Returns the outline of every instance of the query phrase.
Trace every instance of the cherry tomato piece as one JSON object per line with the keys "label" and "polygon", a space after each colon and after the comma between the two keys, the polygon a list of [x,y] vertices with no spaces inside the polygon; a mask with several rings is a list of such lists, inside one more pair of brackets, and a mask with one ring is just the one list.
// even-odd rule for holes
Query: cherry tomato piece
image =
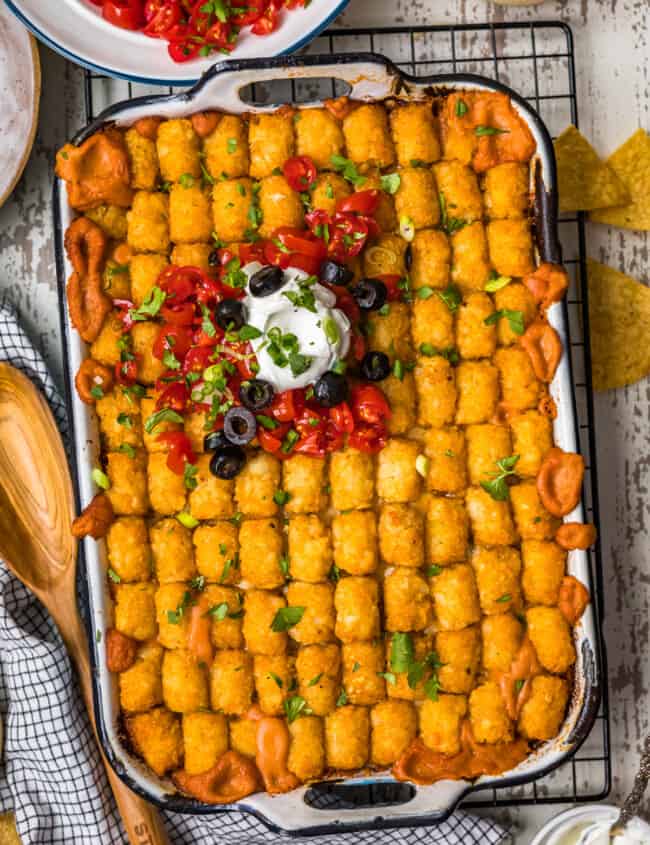
{"label": "cherry tomato piece", "polygon": [[294,390],[287,390],[276,395],[272,403],[269,407],[269,415],[279,422],[291,422],[299,416],[304,407],[304,392],[299,388]]}
{"label": "cherry tomato piece", "polygon": [[354,432],[355,424],[352,412],[347,402],[343,402],[329,409],[330,418],[332,423],[337,430],[348,434]]}
{"label": "cherry tomato piece", "polygon": [[171,471],[179,475],[183,475],[185,470],[186,463],[195,464],[197,459],[196,455],[192,449],[190,440],[184,432],[180,431],[162,432],[156,437],[157,441],[164,443],[171,448],[167,456],[167,465]]}
{"label": "cherry tomato piece", "polygon": [[156,409],[170,408],[178,413],[182,413],[185,411],[189,397],[189,392],[185,382],[176,382],[165,386],[157,400],[156,405]]}
{"label": "cherry tomato piece", "polygon": [[237,26],[245,26],[255,22],[264,12],[267,6],[266,0],[239,0],[238,4],[232,3],[230,8],[234,21]]}
{"label": "cherry tomato piece", "polygon": [[268,263],[265,256],[264,243],[260,241],[252,243],[244,243],[239,248],[239,255],[242,265],[255,261],[259,261],[261,263]]}
{"label": "cherry tomato piece", "polygon": [[175,325],[186,326],[192,324],[195,317],[195,308],[193,303],[189,302],[172,306],[163,305],[160,310],[160,317],[166,322]]}
{"label": "cherry tomato piece", "polygon": [[352,410],[355,418],[361,422],[373,425],[379,424],[390,418],[392,414],[390,407],[383,393],[377,386],[365,384],[352,388],[351,399]]}
{"label": "cherry tomato piece", "polygon": [[124,29],[133,30],[139,29],[145,24],[144,9],[142,0],[105,0],[102,9],[102,15],[107,22]]}
{"label": "cherry tomato piece", "polygon": [[274,233],[274,237],[291,252],[295,252],[300,254],[306,256],[324,259],[327,252],[324,243],[320,240],[308,237],[308,233],[303,230],[289,227],[280,227]]}
{"label": "cherry tomato piece", "polygon": [[337,202],[336,211],[340,213],[356,213],[364,215],[372,216],[376,210],[379,202],[380,191],[372,188],[371,190],[359,191],[341,199]]}
{"label": "cherry tomato piece", "polygon": [[281,455],[281,447],[285,436],[289,429],[289,424],[282,424],[272,430],[268,430],[260,425],[257,430],[257,437],[261,446],[264,450],[273,454]]}
{"label": "cherry tomato piece", "polygon": [[175,356],[178,360],[182,360],[189,350],[192,343],[192,334],[189,328],[184,326],[177,326],[166,324],[162,324],[157,337],[153,344],[152,355],[162,361],[165,351],[172,351]]}
{"label": "cherry tomato piece", "polygon": [[143,32],[149,37],[160,38],[165,38],[167,33],[181,22],[181,10],[177,3],[169,0],[147,0],[144,7],[144,15],[146,22]]}
{"label": "cherry tomato piece", "polygon": [[205,41],[209,46],[230,52],[235,47],[235,41],[232,37],[232,27],[227,23],[217,21],[209,28],[205,35]]}
{"label": "cherry tomato piece", "polygon": [[278,11],[273,5],[269,5],[264,12],[253,24],[251,28],[251,32],[256,35],[263,36],[274,32],[278,25],[279,21]]}
{"label": "cherry tomato piece", "polygon": [[386,445],[386,432],[384,428],[367,425],[357,425],[354,432],[349,435],[348,442],[349,446],[358,450],[372,454],[379,452]]}
{"label": "cherry tomato piece", "polygon": [[135,359],[127,361],[119,362],[115,365],[115,378],[118,383],[122,385],[127,386],[134,384],[136,382],[137,374],[137,363]]}
{"label": "cherry tomato piece", "polygon": [[292,189],[299,192],[303,192],[309,190],[316,180],[317,176],[317,169],[312,159],[306,156],[296,156],[286,160],[282,168],[284,176]]}
{"label": "cherry tomato piece", "polygon": [[201,373],[212,363],[210,359],[213,351],[211,347],[207,346],[193,346],[186,354],[183,359],[182,372],[185,375],[191,372],[197,372]]}

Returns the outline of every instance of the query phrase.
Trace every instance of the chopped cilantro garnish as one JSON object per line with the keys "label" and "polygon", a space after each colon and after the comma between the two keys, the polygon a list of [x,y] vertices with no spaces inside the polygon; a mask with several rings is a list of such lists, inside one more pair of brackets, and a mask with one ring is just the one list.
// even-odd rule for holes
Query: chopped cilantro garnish
{"label": "chopped cilantro garnish", "polygon": [[450,235],[458,231],[468,224],[468,221],[460,218],[450,217],[447,211],[447,204],[443,193],[439,192],[439,200],[441,220],[441,226],[446,233]]}
{"label": "chopped cilantro garnish", "polygon": [[507,319],[511,330],[518,335],[523,335],[525,330],[524,317],[522,312],[518,310],[501,309],[494,312],[484,320],[484,325],[491,325],[495,324],[502,318]]}
{"label": "chopped cilantro garnish", "polygon": [[300,696],[293,696],[284,701],[283,705],[287,720],[290,724],[302,714],[308,714],[312,712],[307,706],[306,700]]}
{"label": "chopped cilantro garnish", "polygon": [[462,295],[460,290],[455,284],[449,284],[448,287],[441,291],[435,291],[439,297],[447,306],[451,312],[455,312],[462,302]]}
{"label": "chopped cilantro garnish", "polygon": [[493,471],[491,480],[487,481],[481,481],[481,486],[491,497],[497,501],[506,501],[509,495],[508,486],[506,481],[507,477],[515,475],[514,468],[519,459],[520,455],[514,455],[499,459],[495,462],[498,469],[497,473]]}
{"label": "chopped cilantro garnish", "polygon": [[457,350],[453,347],[441,349],[435,347],[429,343],[421,343],[419,349],[420,354],[429,357],[439,356],[443,357],[451,363],[457,363],[459,359]]}
{"label": "chopped cilantro garnish", "polygon": [[351,182],[356,187],[360,187],[367,181],[365,177],[359,174],[356,165],[350,160],[340,155],[332,155],[330,161],[337,171],[341,173],[346,180]]}
{"label": "chopped cilantro garnish", "polygon": [[270,626],[272,631],[277,632],[283,632],[296,625],[300,622],[304,614],[306,608],[298,606],[288,606],[279,609],[276,613]]}

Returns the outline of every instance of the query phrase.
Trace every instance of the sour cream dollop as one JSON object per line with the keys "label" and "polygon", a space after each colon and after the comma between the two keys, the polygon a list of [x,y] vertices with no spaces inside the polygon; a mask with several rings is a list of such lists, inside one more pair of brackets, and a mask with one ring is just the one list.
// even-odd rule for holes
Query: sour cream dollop
{"label": "sour cream dollop", "polygon": [[[299,269],[290,267],[284,271],[284,285],[271,295],[263,297],[251,296],[248,282],[243,302],[247,315],[247,323],[261,332],[261,336],[250,341],[259,366],[257,377],[271,383],[278,392],[311,385],[347,355],[350,344],[351,324],[346,315],[336,307],[336,295],[318,282],[307,283],[310,275]],[[289,361],[283,364],[272,354],[274,349],[273,339],[293,335],[299,354],[310,360],[302,372],[294,372]],[[258,262],[252,262],[241,268],[249,280],[263,266]],[[294,303],[296,299],[305,299],[311,307]]]}

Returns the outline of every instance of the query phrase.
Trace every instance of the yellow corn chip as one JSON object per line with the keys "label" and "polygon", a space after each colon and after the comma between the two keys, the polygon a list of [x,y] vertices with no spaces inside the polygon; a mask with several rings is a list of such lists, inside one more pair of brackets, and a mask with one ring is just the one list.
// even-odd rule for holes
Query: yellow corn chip
{"label": "yellow corn chip", "polygon": [[639,129],[620,147],[610,156],[607,162],[626,186],[631,198],[629,203],[618,207],[595,211],[590,216],[590,220],[623,228],[639,230],[650,230],[650,137],[643,129]]}
{"label": "yellow corn chip", "polygon": [[628,190],[613,170],[601,160],[586,138],[573,126],[569,126],[556,140],[554,144],[558,171],[559,205],[560,211],[582,211],[622,205],[630,201]]}
{"label": "yellow corn chip", "polygon": [[596,390],[604,390],[623,386],[640,380],[650,372],[650,345],[648,341],[648,326],[650,322],[650,288],[614,269],[589,259],[588,266],[589,313],[593,385]]}
{"label": "yellow corn chip", "polygon": [[16,830],[14,817],[13,813],[5,813],[0,816],[0,845],[21,845],[21,841]]}

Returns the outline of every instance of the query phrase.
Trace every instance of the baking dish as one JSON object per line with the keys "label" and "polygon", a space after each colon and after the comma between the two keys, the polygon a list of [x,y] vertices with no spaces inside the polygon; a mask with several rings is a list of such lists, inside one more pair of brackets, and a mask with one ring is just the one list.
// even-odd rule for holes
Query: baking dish
{"label": "baking dish", "polygon": [[[597,713],[603,681],[602,642],[593,602],[575,628],[577,659],[572,700],[561,734],[538,749],[513,771],[496,777],[484,777],[475,782],[441,781],[426,788],[397,784],[389,773],[348,779],[341,786],[369,788],[371,806],[334,807],[319,787],[304,787],[279,797],[257,794],[238,803],[237,808],[260,816],[271,828],[295,835],[309,835],[365,829],[434,824],[447,816],[462,797],[474,789],[521,784],[545,775],[575,751],[588,734]],[[275,106],[252,107],[240,99],[239,92],[248,84],[278,79],[329,78],[341,80],[350,87],[349,96],[356,100],[379,100],[397,96],[403,101],[455,89],[494,90],[507,94],[533,134],[537,147],[535,166],[531,169],[535,202],[535,231],[540,261],[561,262],[556,227],[555,168],[551,141],[543,124],[522,98],[500,84],[472,75],[439,76],[416,79],[404,74],[383,57],[371,55],[344,55],[263,61],[248,61],[215,66],[193,90],[181,96],[144,98],[111,107],[74,139],[77,144],[109,122],[125,126],[144,116],[182,117],[198,111],[216,108],[235,113],[272,110]],[[105,632],[109,626],[110,610],[105,580],[104,544],[87,541],[83,549],[87,575],[80,584],[83,603],[87,611],[99,728],[107,755],[122,778],[137,792],[166,808],[193,813],[214,813],[222,810],[176,794],[169,782],[157,779],[128,751],[119,734],[116,681],[106,669]],[[73,331],[65,309],[65,280],[71,271],[63,252],[63,233],[73,218],[61,183],[55,184],[57,262],[68,388],[84,355],[84,345]],[[73,427],[78,496],[84,506],[94,493],[90,474],[100,448],[95,418],[68,389],[70,414]],[[565,451],[577,451],[578,443],[569,356],[564,355],[550,388],[559,411],[554,426],[555,443]],[[585,583],[595,597],[585,551],[572,551],[568,559],[568,573]],[[566,350],[569,344],[565,303],[553,304],[547,317],[560,336]],[[581,504],[567,518],[573,521],[585,521]],[[397,792],[398,805],[389,807]]]}

